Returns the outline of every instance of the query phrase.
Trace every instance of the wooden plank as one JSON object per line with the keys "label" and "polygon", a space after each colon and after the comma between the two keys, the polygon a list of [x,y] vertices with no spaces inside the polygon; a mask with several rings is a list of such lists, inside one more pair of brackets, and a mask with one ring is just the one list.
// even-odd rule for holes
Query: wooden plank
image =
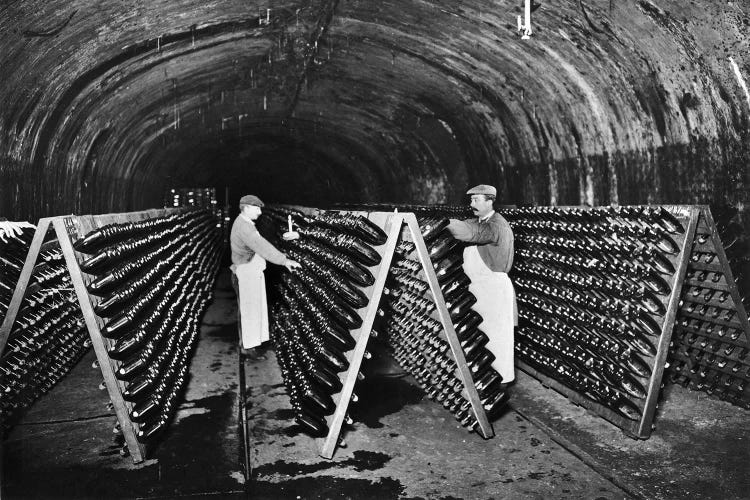
{"label": "wooden plank", "polygon": [[647,390],[647,394],[641,421],[636,432],[637,436],[641,438],[646,438],[650,436],[659,395],[673,328],[682,293],[682,287],[690,257],[694,237],[700,211],[695,207],[689,207],[688,223],[684,236],[674,277],[674,281],[667,310],[664,317],[656,355],[654,359],[654,366]]}
{"label": "wooden plank", "polygon": [[[689,278],[685,280],[685,284],[691,286],[707,289],[711,289],[719,291],[729,291],[729,287],[724,278],[723,277],[718,281],[700,281],[693,278]],[[686,297],[687,300],[692,300],[688,297]]]}
{"label": "wooden plank", "polygon": [[369,302],[364,313],[362,326],[352,334],[358,339],[349,357],[349,368],[345,374],[342,389],[338,396],[336,411],[326,419],[330,431],[321,445],[320,455],[325,458],[331,459],[337,445],[342,426],[354,388],[380,302],[385,282],[389,272],[394,252],[403,222],[402,214],[372,213],[371,220],[385,229],[388,237],[381,254],[381,261],[377,269],[375,283],[365,291],[369,297]]}
{"label": "wooden plank", "polygon": [[481,434],[486,440],[494,436],[494,431],[488,420],[466,361],[463,350],[458,339],[448,310],[431,260],[416,217],[412,212],[405,215],[405,220],[411,233],[411,237],[436,306],[436,311],[438,315],[453,356],[458,368],[458,373],[475,416],[479,424]]}
{"label": "wooden plank", "polygon": [[691,270],[696,270],[712,272],[723,272],[723,269],[719,262],[714,261],[714,262],[708,264],[702,261],[695,262],[691,261],[689,265]]}
{"label": "wooden plank", "polygon": [[51,218],[41,218],[38,223],[28,252],[7,311],[6,315],[0,328],[0,356],[2,356],[25,294],[42,245],[50,226]]}
{"label": "wooden plank", "polygon": [[[63,218],[57,218],[53,222],[57,235],[83,315],[106,385],[111,400],[131,456],[135,464],[145,460],[145,447],[136,438],[137,428],[131,420],[117,379],[101,333],[101,319],[95,314],[71,241],[68,231]],[[89,216],[85,218],[79,218],[79,222],[87,219],[89,224],[93,224],[93,218]],[[78,224],[79,228],[84,224]]]}

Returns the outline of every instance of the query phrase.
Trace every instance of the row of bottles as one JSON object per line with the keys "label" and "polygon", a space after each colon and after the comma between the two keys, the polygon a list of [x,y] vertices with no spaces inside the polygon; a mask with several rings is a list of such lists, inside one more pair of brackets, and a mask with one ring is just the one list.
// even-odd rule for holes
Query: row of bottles
{"label": "row of bottles", "polygon": [[194,209],[198,209],[209,210],[214,216],[216,227],[221,230],[223,234],[227,235],[229,220],[227,213],[227,209],[219,206],[216,194],[216,188],[210,187],[204,187],[200,188],[172,188],[165,191],[163,207],[168,208],[179,208],[190,207]]}
{"label": "row of bottles", "polygon": [[[478,429],[478,421],[469,401],[455,358],[436,312],[436,305],[425,278],[413,242],[403,238],[397,245],[376,326],[399,364],[412,375],[429,397],[449,410],[460,424],[469,430]],[[467,382],[475,385],[484,412],[492,420],[505,406],[509,395],[502,384],[502,377],[491,367],[495,357],[486,347],[488,337],[480,328],[482,317],[471,308],[477,299],[469,290],[470,280],[462,270],[464,245],[447,232],[448,217],[465,215],[465,209],[440,210],[438,206],[417,214],[421,232],[443,296],[471,377]]]}
{"label": "row of bottles", "polygon": [[[0,421],[3,433],[7,433],[23,415],[25,410],[63,378],[88,349],[90,344],[82,315],[58,241],[51,229],[45,236],[17,313],[11,326],[7,342],[0,358]],[[1,289],[9,291],[8,297],[12,296],[20,271],[24,264],[33,232],[24,232],[21,238],[5,247],[8,251],[2,255],[3,271],[10,270],[3,279],[12,278],[12,282],[6,282]],[[8,304],[0,300],[3,304],[3,316]]]}
{"label": "row of bottles", "polygon": [[[717,234],[724,250],[730,268],[737,286],[740,298],[746,311],[750,309],[750,239],[745,228],[739,221],[739,211],[736,207],[726,206],[712,206],[711,209],[716,228]],[[709,231],[697,236],[708,239]]]}
{"label": "row of bottles", "polygon": [[594,234],[606,232],[612,227],[619,233],[636,233],[651,234],[655,233],[684,234],[685,228],[683,224],[675,214],[665,207],[656,205],[638,205],[634,206],[611,206],[590,208],[574,207],[536,206],[497,210],[509,220],[519,221],[524,226],[535,224],[558,225],[563,226],[579,223],[583,225],[583,234]]}
{"label": "row of bottles", "polygon": [[[731,221],[737,210],[723,209],[714,214],[715,226],[704,211],[700,215],[689,259],[670,348],[670,379],[692,389],[705,391],[741,407],[750,408],[750,390],[746,390],[750,377],[750,333],[746,318],[747,310],[743,301],[743,278],[741,260],[747,256],[747,246],[742,235],[741,226]],[[741,273],[735,275],[735,268]]]}
{"label": "row of bottles", "polygon": [[4,239],[0,239],[0,324],[2,324],[9,306],[17,282],[19,278],[35,231],[33,227],[20,228],[20,234],[9,234]]}
{"label": "row of bottles", "polygon": [[[302,266],[291,273],[272,269],[268,271],[271,337],[286,389],[298,423],[304,431],[313,436],[323,437],[330,433],[326,418],[335,412],[334,396],[342,390],[342,380],[350,367],[348,352],[354,348],[357,339],[351,334],[362,326],[361,310],[368,305],[368,298],[362,289],[375,283],[373,268],[380,263],[381,257],[376,248],[384,244],[387,237],[380,227],[361,216],[334,212],[326,212],[310,215],[281,207],[266,207],[257,224],[261,233]],[[299,239],[290,240],[282,238],[293,224]]]}
{"label": "row of bottles", "polygon": [[516,354],[519,359],[541,374],[557,381],[591,402],[614,412],[628,421],[639,422],[643,418],[650,379],[654,370],[657,352],[686,230],[681,214],[660,206],[626,206],[597,208],[533,207],[499,210],[513,228],[515,243],[515,257],[511,276],[516,290],[519,315],[519,327],[516,339]]}
{"label": "row of bottles", "polygon": [[471,216],[471,212],[468,206],[460,206],[444,204],[434,204],[430,205],[418,204],[368,203],[362,203],[350,204],[340,203],[333,206],[338,210],[346,210],[362,212],[392,212],[396,210],[403,213],[409,212],[414,213],[419,219],[430,218],[454,218],[463,219]]}
{"label": "row of bottles", "polygon": [[86,255],[79,258],[81,267],[89,276],[86,286],[94,301],[94,311],[101,319],[101,330],[120,390],[139,441],[150,442],[167,428],[176,409],[187,381],[191,357],[199,336],[201,317],[210,299],[222,252],[222,234],[211,211],[203,209],[186,211],[137,222],[108,225],[89,233],[74,244],[74,248]]}

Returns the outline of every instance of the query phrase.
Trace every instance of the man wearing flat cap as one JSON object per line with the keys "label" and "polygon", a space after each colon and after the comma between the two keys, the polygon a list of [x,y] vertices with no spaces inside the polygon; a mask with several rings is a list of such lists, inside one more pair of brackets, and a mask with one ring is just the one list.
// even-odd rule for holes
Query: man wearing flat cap
{"label": "man wearing flat cap", "polygon": [[492,366],[502,377],[504,385],[514,381],[514,328],[517,324],[517,312],[514,288],[507,274],[512,266],[514,250],[514,238],[509,224],[501,215],[495,212],[493,206],[497,192],[495,187],[482,184],[472,188],[466,193],[471,197],[470,206],[477,218],[463,221],[451,219],[447,228],[456,239],[473,244],[465,247],[463,269],[471,281],[469,289],[478,300],[473,307],[483,318],[482,329],[487,335],[489,339],[487,347],[495,357]]}
{"label": "man wearing flat cap", "polygon": [[269,339],[269,329],[264,272],[267,262],[286,267],[290,271],[301,266],[297,262],[288,258],[260,234],[255,226],[255,222],[262,213],[263,202],[255,195],[244,195],[239,202],[240,213],[233,223],[230,235],[232,282],[237,295],[239,308],[238,325],[241,336],[241,346],[251,358],[264,358],[254,349]]}

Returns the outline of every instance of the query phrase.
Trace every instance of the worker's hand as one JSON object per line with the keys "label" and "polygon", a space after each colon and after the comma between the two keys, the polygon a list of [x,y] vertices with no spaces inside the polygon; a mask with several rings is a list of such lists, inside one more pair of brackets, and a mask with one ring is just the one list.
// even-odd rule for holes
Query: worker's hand
{"label": "worker's hand", "polygon": [[295,269],[301,267],[301,264],[291,259],[287,259],[285,263],[284,262],[284,267],[291,272]]}
{"label": "worker's hand", "polygon": [[0,238],[3,242],[7,242],[9,238],[16,236],[20,236],[23,232],[23,228],[34,228],[35,226],[26,221],[20,222],[0,221]]}

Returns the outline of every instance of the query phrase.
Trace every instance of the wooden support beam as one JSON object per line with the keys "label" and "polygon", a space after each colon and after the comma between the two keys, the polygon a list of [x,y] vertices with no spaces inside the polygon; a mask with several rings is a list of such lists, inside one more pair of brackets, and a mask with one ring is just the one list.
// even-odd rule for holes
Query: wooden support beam
{"label": "wooden support beam", "polygon": [[130,419],[127,406],[122,396],[121,388],[115,375],[115,369],[109,356],[101,330],[104,322],[96,315],[77,260],[65,222],[62,218],[57,218],[53,223],[71,278],[102,374],[111,400],[132,459],[136,463],[142,462],[145,458],[145,447],[137,440],[136,435],[138,430],[136,426]]}
{"label": "wooden support beam", "polygon": [[479,425],[480,433],[486,440],[494,436],[494,431],[487,418],[486,413],[480,399],[470,371],[444,299],[439,283],[416,217],[413,213],[407,213],[405,217],[418,257],[435,303],[438,316],[458,369],[458,375],[464,387],[465,392]]}
{"label": "wooden support beam", "polygon": [[657,352],[654,358],[651,376],[649,380],[646,399],[641,419],[635,433],[640,438],[648,438],[652,432],[653,422],[662,382],[663,375],[677,312],[682,294],[682,289],[700,212],[696,207],[688,207],[687,212],[687,226],[684,233],[676,268],[673,277],[672,290],[668,303],[666,312],[663,318],[662,328],[657,347]]}
{"label": "wooden support beam", "polygon": [[372,213],[370,219],[384,229],[388,237],[382,249],[375,248],[381,254],[381,261],[375,272],[375,283],[364,291],[370,300],[363,313],[363,323],[359,330],[353,332],[353,336],[357,338],[355,347],[348,355],[349,367],[344,376],[342,391],[337,395],[333,395],[337,406],[335,412],[326,419],[329,430],[327,437],[321,441],[320,456],[329,459],[333,456],[352,395],[357,378],[380,302],[385,282],[389,272],[394,252],[403,222],[402,214]]}
{"label": "wooden support beam", "polygon": [[2,324],[0,327],[0,357],[3,353],[11,331],[25,294],[42,245],[49,229],[52,218],[41,218],[38,223],[20,275],[15,287],[13,295]]}

